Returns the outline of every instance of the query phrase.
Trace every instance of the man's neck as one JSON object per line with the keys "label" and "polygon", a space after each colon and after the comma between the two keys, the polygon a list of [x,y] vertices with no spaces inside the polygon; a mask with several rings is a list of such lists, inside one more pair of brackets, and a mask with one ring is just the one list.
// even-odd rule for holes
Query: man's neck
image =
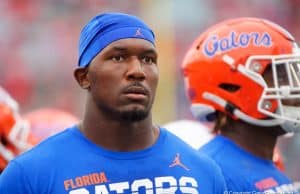
{"label": "man's neck", "polygon": [[100,116],[96,118],[95,114],[86,114],[82,122],[79,127],[82,132],[89,140],[98,145],[107,149],[115,151],[129,151],[140,150],[148,147],[152,145],[156,140],[158,138],[159,130],[158,128],[153,126],[152,123],[151,115],[144,120],[132,122],[128,121],[114,120],[109,120]]}

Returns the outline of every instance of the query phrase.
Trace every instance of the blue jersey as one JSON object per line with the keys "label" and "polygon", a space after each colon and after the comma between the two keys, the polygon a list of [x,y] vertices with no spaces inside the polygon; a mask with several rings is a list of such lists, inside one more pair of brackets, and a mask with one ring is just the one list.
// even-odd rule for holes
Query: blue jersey
{"label": "blue jersey", "polygon": [[297,193],[290,180],[282,173],[278,170],[272,161],[263,159],[255,156],[247,152],[241,148],[228,138],[219,135],[212,140],[208,143],[199,149],[200,153],[204,153],[210,156],[220,166],[224,176],[227,185],[228,193],[269,193],[292,194]]}
{"label": "blue jersey", "polygon": [[138,194],[142,193],[153,194],[165,193],[172,194],[182,193],[197,194],[223,194],[225,189],[225,183],[219,167],[209,158],[200,154],[175,136],[161,128],[159,137],[154,145],[144,150],[129,152],[118,152],[110,151],[96,145],[90,141],[74,126],[48,139],[29,151],[20,156],[11,162],[0,177],[0,194],[93,194],[126,193]]}

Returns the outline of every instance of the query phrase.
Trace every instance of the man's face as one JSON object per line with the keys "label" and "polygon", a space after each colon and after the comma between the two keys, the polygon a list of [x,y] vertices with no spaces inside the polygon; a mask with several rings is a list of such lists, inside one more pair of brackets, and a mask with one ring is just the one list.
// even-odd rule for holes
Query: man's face
{"label": "man's face", "polygon": [[87,75],[90,82],[90,92],[95,103],[102,112],[113,117],[114,118],[131,121],[137,121],[145,119],[148,115],[151,109],[153,103],[158,81],[157,55],[155,47],[149,42],[142,39],[129,38],[127,39],[123,39],[113,42],[100,52],[94,59],[89,66]]}

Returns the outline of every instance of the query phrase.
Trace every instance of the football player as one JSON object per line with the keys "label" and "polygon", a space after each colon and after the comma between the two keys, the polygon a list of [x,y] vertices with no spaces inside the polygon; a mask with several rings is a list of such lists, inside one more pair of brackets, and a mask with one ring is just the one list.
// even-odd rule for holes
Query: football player
{"label": "football player", "polygon": [[201,155],[170,132],[153,124],[151,111],[159,78],[157,51],[155,44],[155,37],[153,31],[138,17],[122,13],[109,12],[97,15],[86,24],[80,35],[78,65],[74,71],[75,78],[79,85],[86,93],[85,111],[81,122],[47,139],[10,163],[0,177],[0,194],[81,194],[136,193],[194,193],[223,194],[226,187],[219,167],[207,156]]}
{"label": "football player", "polygon": [[257,18],[237,18],[224,21],[213,26],[204,32],[196,39],[187,53],[182,65],[185,81],[186,91],[191,103],[191,111],[196,118],[201,119],[208,117],[215,118],[215,130],[219,134],[212,140],[198,150],[208,155],[218,163],[222,170],[226,180],[229,192],[297,193],[290,180],[278,170],[272,161],[274,148],[278,137],[288,132],[296,132],[300,130],[300,111],[299,107],[300,87],[300,56],[298,47],[292,35],[280,26],[268,20]]}

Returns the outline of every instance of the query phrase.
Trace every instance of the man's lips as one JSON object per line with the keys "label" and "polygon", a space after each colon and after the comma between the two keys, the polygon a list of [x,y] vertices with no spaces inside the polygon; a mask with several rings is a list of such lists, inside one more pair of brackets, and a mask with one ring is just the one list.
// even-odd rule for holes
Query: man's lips
{"label": "man's lips", "polygon": [[148,90],[143,87],[139,86],[130,86],[126,88],[123,92],[123,94],[125,94],[128,98],[136,100],[141,100],[145,99],[148,95],[149,94]]}

